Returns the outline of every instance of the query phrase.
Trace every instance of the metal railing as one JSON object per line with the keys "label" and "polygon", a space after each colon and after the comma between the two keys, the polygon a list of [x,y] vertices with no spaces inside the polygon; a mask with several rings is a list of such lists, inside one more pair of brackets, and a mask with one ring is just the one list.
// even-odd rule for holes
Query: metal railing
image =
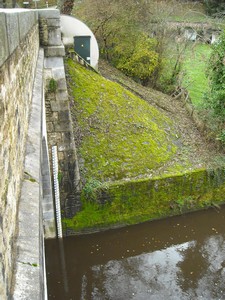
{"label": "metal railing", "polygon": [[72,49],[68,50],[67,55],[70,58],[77,61],[78,62],[82,65],[86,67],[88,69],[94,71],[94,72],[99,74],[99,72],[93,67],[83,58],[76,52],[74,51],[76,50],[70,50]]}

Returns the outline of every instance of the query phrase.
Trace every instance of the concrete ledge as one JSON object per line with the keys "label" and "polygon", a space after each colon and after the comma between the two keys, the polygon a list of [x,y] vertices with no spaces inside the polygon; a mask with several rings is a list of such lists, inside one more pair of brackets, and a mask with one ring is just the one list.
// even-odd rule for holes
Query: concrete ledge
{"label": "concrete ledge", "polygon": [[17,9],[0,9],[0,63],[0,67],[13,52],[27,34],[38,21],[38,15],[37,11],[33,10]]}
{"label": "concrete ledge", "polygon": [[42,76],[44,56],[43,55],[43,50],[41,49],[39,53],[35,80],[34,84],[33,97],[28,132],[24,172],[25,170],[26,178],[23,182],[18,212],[18,228],[17,251],[16,269],[15,278],[15,284],[12,299],[17,300],[27,299],[38,300],[47,299],[47,291],[45,275],[45,266],[43,261],[44,251],[44,245],[42,219],[42,209],[41,205],[42,195],[41,172],[40,164],[41,158],[41,149],[42,143],[41,130],[43,91],[43,81]]}
{"label": "concrete ledge", "polygon": [[33,11],[25,11],[18,14],[19,23],[20,41],[23,39],[34,25],[36,22],[35,12]]}
{"label": "concrete ledge", "polygon": [[60,18],[60,14],[59,10],[50,8],[46,9],[41,9],[37,10],[40,17],[42,17],[48,19],[58,19]]}
{"label": "concrete ledge", "polygon": [[8,38],[9,52],[10,56],[19,44],[20,40],[19,33],[18,14],[16,13],[9,13],[11,14],[6,14],[6,18],[7,30]]}
{"label": "concrete ledge", "polygon": [[48,57],[61,57],[65,56],[65,49],[63,45],[59,45],[61,46],[49,46],[45,48],[45,56]]}

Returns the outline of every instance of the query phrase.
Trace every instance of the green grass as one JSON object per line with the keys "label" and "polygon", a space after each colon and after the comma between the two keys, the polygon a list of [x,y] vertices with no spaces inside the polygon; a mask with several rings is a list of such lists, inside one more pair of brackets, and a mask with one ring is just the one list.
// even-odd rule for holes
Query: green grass
{"label": "green grass", "polygon": [[77,123],[80,130],[80,137],[78,147],[78,153],[84,163],[82,169],[82,173],[86,180],[90,179],[95,179],[101,182],[132,178],[146,174],[150,174],[156,169],[163,166],[173,157],[176,152],[177,148],[175,144],[178,137],[173,129],[173,122],[145,101],[139,98],[119,85],[106,79],[99,75],[68,59],[67,64],[71,80],[70,88],[74,97],[74,104],[73,113],[76,117]]}
{"label": "green grass", "polygon": [[[179,139],[174,130],[174,125],[172,121],[146,102],[134,95],[117,84],[105,79],[101,76],[68,59],[66,63],[68,77],[69,92],[75,101],[71,111],[76,121],[76,141],[82,178],[85,183],[81,193],[82,209],[72,218],[63,220],[64,229],[69,228],[79,232],[91,229],[106,228],[128,224],[134,224],[148,220],[160,218],[211,205],[212,199],[216,203],[222,201],[225,187],[219,188],[223,183],[224,173],[217,176],[206,171],[204,167],[201,168],[192,163],[187,155],[187,148],[175,145]],[[222,181],[218,183],[214,179],[218,177]]]}
{"label": "green grass", "polygon": [[189,93],[191,100],[193,104],[196,108],[201,107],[203,101],[203,97],[208,88],[208,81],[206,77],[206,73],[207,63],[209,59],[211,51],[211,46],[206,44],[190,44],[186,53],[184,62],[183,66],[183,70],[185,74],[183,82],[183,86],[186,87]]}

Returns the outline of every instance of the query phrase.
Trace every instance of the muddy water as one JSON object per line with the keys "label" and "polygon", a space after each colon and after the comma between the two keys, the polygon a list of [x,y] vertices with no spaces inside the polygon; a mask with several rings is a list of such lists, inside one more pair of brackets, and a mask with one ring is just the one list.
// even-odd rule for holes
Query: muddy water
{"label": "muddy water", "polygon": [[46,256],[48,291],[49,299],[98,300],[131,300],[198,299],[225,299],[225,206],[218,210],[213,209],[189,214],[182,216],[151,222],[96,234],[65,238],[61,244],[56,240],[46,240]]}

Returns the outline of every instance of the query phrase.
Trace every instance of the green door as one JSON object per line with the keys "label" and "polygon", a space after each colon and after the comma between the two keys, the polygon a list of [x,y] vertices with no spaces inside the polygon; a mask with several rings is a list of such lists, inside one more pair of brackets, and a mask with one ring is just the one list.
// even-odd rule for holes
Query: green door
{"label": "green door", "polygon": [[91,37],[89,36],[75,36],[74,39],[74,48],[75,52],[77,52],[84,60],[90,64],[91,63],[90,56],[90,41]]}

